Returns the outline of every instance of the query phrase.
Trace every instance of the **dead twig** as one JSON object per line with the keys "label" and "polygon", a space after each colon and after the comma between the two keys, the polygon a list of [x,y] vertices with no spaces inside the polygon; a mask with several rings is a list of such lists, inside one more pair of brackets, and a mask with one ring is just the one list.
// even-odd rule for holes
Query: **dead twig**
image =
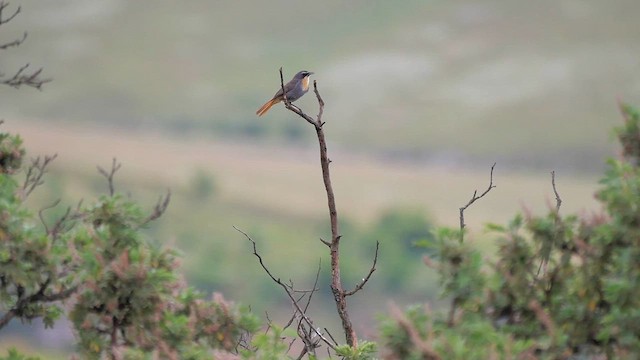
{"label": "dead twig", "polygon": [[280,278],[276,278],[265,264],[263,258],[258,252],[256,243],[248,234],[234,226],[233,228],[244,236],[247,240],[251,242],[253,249],[253,255],[257,257],[262,268],[272,280],[281,287],[282,287],[292,303],[295,309],[300,316],[320,339],[329,347],[333,350],[335,350],[335,346],[314,326],[313,321],[309,318],[301,307],[287,284],[283,283]]}
{"label": "dead twig", "polygon": [[27,36],[27,32],[24,32],[22,38],[17,39],[13,41],[5,43],[1,45],[0,46],[0,50],[4,50],[11,47],[16,47],[20,45],[26,40]]}
{"label": "dead twig", "polygon": [[9,22],[18,15],[21,11],[21,6],[18,6],[14,12],[12,14],[5,18],[4,11],[9,5],[9,2],[1,1],[0,2],[0,25],[2,25]]}
{"label": "dead twig", "polygon": [[368,282],[376,268],[377,261],[378,257],[379,243],[380,242],[376,241],[376,245],[373,263],[366,277],[362,279],[360,283],[358,283],[354,289],[350,291],[345,292],[345,296],[349,296],[353,295],[362,289],[367,282]]}
{"label": "dead twig", "polygon": [[162,216],[168,207],[171,197],[171,192],[169,188],[165,196],[160,196],[151,214],[144,220],[142,222],[139,226],[141,227],[145,225],[150,222],[155,220]]}
{"label": "dead twig", "polygon": [[496,187],[493,183],[493,174],[496,163],[491,166],[490,173],[490,180],[489,184],[487,188],[483,193],[478,196],[477,194],[478,190],[475,190],[471,198],[465,206],[459,208],[460,233],[460,242],[463,242],[464,238],[464,229],[466,226],[464,219],[464,211],[470,206],[478,200],[482,198],[489,193],[492,189]]}
{"label": "dead twig", "polygon": [[[24,85],[26,86],[30,86],[39,90],[41,90],[42,85],[48,82],[52,81],[52,79],[40,79],[39,77],[43,70],[44,69],[40,68],[32,73],[26,73],[25,70],[29,68],[30,64],[28,63],[20,68],[12,77],[3,79],[0,80],[1,83],[12,87],[17,89]],[[3,45],[7,47],[13,46],[18,46],[21,42],[16,43],[16,41]],[[0,74],[0,77],[4,76],[4,74]]]}
{"label": "dead twig", "polygon": [[[338,218],[334,192],[331,182],[329,165],[332,161],[328,158],[326,141],[323,129],[324,122],[322,120],[323,110],[325,104],[319,92],[315,79],[313,83],[314,90],[319,106],[318,114],[315,119],[303,112],[300,108],[290,103],[286,97],[284,99],[285,107],[289,110],[297,114],[314,127],[317,137],[320,150],[320,162],[329,211],[331,234],[331,241],[327,241],[321,240],[330,248],[331,268],[331,287],[338,314],[341,320],[346,339],[347,344],[353,347],[357,347],[357,337],[348,313],[346,297],[347,293],[343,288],[340,273],[340,259],[339,248],[341,237],[339,230]],[[280,71],[281,88],[284,94],[284,86],[282,68],[281,66]]]}
{"label": "dead twig", "polygon": [[43,177],[47,171],[47,169],[51,162],[57,158],[57,154],[50,156],[48,155],[43,158],[37,157],[31,160],[31,164],[26,170],[26,174],[25,179],[23,183],[22,190],[23,198],[27,198],[36,188],[44,183]]}
{"label": "dead twig", "polygon": [[108,171],[97,165],[97,169],[101,175],[103,175],[107,180],[108,184],[109,194],[111,197],[114,196],[115,192],[114,181],[114,176],[117,171],[121,168],[121,164],[117,162],[117,158],[113,158],[111,169]]}
{"label": "dead twig", "polygon": [[551,171],[551,177],[552,187],[555,195],[556,203],[556,212],[560,213],[559,212],[562,202],[562,200],[556,188],[555,177],[555,171]]}

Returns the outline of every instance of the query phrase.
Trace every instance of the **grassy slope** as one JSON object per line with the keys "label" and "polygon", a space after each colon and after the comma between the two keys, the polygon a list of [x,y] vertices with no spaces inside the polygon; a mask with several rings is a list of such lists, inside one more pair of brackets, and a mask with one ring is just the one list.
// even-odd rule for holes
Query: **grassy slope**
{"label": "grassy slope", "polygon": [[[101,128],[53,125],[26,122],[6,124],[7,129],[22,134],[31,154],[59,154],[57,165],[60,170],[69,171],[86,176],[93,171],[95,165],[108,166],[114,156],[125,165],[122,174],[127,182],[159,191],[166,187],[183,188],[197,170],[202,169],[212,172],[221,190],[221,198],[225,201],[290,217],[314,219],[326,215],[325,200],[315,148],[283,148],[232,142],[168,138],[161,135]],[[340,211],[347,217],[361,224],[371,222],[382,210],[405,205],[429,209],[430,214],[441,224],[455,225],[458,217],[457,208],[469,199],[474,189],[484,189],[488,184],[490,165],[469,170],[453,166],[416,166],[408,164],[396,164],[341,152],[332,152],[332,170]],[[502,170],[498,163],[493,179],[498,187],[484,203],[470,210],[469,224],[475,226],[488,221],[503,221],[524,205],[535,211],[543,210],[552,198],[549,174],[545,172],[527,173]],[[556,169],[558,173],[558,185],[565,202],[564,208],[568,212],[595,206],[591,194],[595,188],[596,176],[565,175],[563,169]],[[473,216],[474,209],[483,216]]]}
{"label": "grassy slope", "polygon": [[[236,1],[227,3],[195,1],[180,5],[168,0],[155,1],[153,7],[143,2],[66,0],[58,2],[23,1],[23,13],[8,31],[30,30],[30,39],[20,50],[3,52],[3,68],[29,61],[43,67],[57,81],[44,92],[33,97],[7,91],[0,99],[5,114],[113,124],[211,135],[220,138],[231,136],[259,136],[278,142],[287,141],[286,131],[300,132],[280,116],[270,114],[267,122],[255,123],[253,112],[277,87],[277,67],[284,65],[288,75],[303,66],[315,71],[327,104],[327,117],[336,120],[330,135],[337,145],[367,153],[378,152],[443,161],[468,157],[485,163],[500,158],[504,163],[599,170],[600,160],[611,150],[603,135],[616,120],[615,96],[637,103],[640,98],[640,85],[634,76],[640,51],[640,32],[634,16],[640,4],[634,0],[599,1],[473,2],[375,1],[271,2]],[[312,97],[300,100],[303,107],[314,108]]]}

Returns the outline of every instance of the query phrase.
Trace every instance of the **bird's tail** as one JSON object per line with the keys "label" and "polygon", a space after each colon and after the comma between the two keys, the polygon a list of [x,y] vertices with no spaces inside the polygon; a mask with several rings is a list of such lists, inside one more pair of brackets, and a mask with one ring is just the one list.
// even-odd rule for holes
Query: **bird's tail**
{"label": "bird's tail", "polygon": [[258,116],[262,116],[264,114],[274,105],[280,101],[280,100],[277,99],[275,98],[266,102],[263,106],[258,109],[256,113]]}

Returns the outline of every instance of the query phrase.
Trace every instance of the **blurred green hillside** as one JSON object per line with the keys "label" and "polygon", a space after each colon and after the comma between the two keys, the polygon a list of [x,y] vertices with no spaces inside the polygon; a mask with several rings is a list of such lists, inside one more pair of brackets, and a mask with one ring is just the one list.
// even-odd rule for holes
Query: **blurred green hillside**
{"label": "blurred green hillside", "polygon": [[[51,1],[22,0],[23,13],[8,29],[18,35],[28,29],[31,38],[18,50],[3,52],[2,68],[14,67],[26,61],[45,68],[56,84],[34,97],[4,90],[0,102],[4,116],[98,123],[142,131],[157,130],[180,135],[204,134],[213,137],[277,143],[304,143],[310,137],[301,124],[279,108],[258,121],[253,112],[276,91],[279,82],[277,69],[283,65],[288,77],[302,68],[313,70],[327,104],[326,115],[335,122],[328,131],[333,143],[342,148],[391,157],[440,163],[496,160],[514,166],[565,167],[581,170],[600,170],[600,160],[611,150],[607,138],[602,136],[613,125],[616,95],[630,102],[640,101],[640,80],[634,76],[640,67],[640,31],[636,17],[640,4],[633,0],[596,1],[557,0],[529,1],[329,1],[318,2],[279,0],[265,2],[243,1],[131,1],[69,0]],[[315,100],[308,96],[299,102],[306,110],[315,111]]]}
{"label": "blurred green hillside", "polygon": [[[73,205],[80,199],[89,200],[108,189],[94,166],[109,167],[114,156],[124,165],[116,177],[117,189],[152,208],[160,194],[172,189],[172,202],[165,215],[149,229],[149,235],[159,243],[177,247],[184,253],[183,266],[188,279],[202,291],[222,291],[227,297],[249,304],[260,315],[266,310],[274,320],[290,313],[288,302],[261,270],[246,240],[233,226],[240,228],[255,239],[267,263],[275,273],[302,286],[311,286],[318,262],[322,262],[321,284],[327,284],[329,257],[318,239],[329,235],[327,208],[316,151],[196,139],[169,139],[158,134],[134,135],[98,127],[39,123],[8,123],[3,125],[10,131],[22,134],[30,156],[58,153],[44,186],[29,203],[35,210],[62,196],[64,205]],[[475,189],[484,189],[488,183],[489,167],[477,170],[440,166],[421,167],[397,164],[330,149],[333,179],[343,236],[342,273],[347,286],[354,286],[369,269],[376,240],[381,242],[378,270],[363,293],[353,298],[353,313],[360,328],[366,333],[376,317],[391,298],[400,303],[419,302],[436,299],[435,274],[422,264],[423,251],[413,246],[414,242],[431,236],[432,227],[442,225],[457,226],[458,208],[466,203]],[[549,174],[544,172],[523,173],[504,170],[498,167],[493,177],[497,188],[467,211],[466,222],[473,234],[468,238],[489,254],[493,248],[492,238],[484,235],[481,224],[488,221],[504,223],[517,211],[543,211],[554,201]],[[562,211],[573,212],[597,210],[592,194],[597,184],[596,176],[573,176],[559,169],[558,184],[564,202]],[[328,286],[324,285],[313,309],[331,326],[336,324]]]}

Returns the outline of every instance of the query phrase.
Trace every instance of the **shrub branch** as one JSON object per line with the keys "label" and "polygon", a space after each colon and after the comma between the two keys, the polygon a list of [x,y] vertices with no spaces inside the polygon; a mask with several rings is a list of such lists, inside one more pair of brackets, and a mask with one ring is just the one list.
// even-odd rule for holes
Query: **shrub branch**
{"label": "shrub branch", "polygon": [[492,189],[496,187],[493,183],[493,174],[496,163],[491,166],[490,173],[490,181],[488,186],[486,190],[478,196],[478,190],[475,190],[471,198],[466,205],[459,208],[460,233],[460,242],[463,242],[464,238],[464,229],[466,226],[464,219],[464,211],[470,206],[478,200],[482,198],[489,193]]}
{"label": "shrub branch", "polygon": [[[341,237],[339,230],[338,218],[334,192],[331,182],[329,166],[331,162],[328,156],[322,118],[325,104],[318,90],[317,83],[314,79],[313,87],[319,106],[318,114],[315,119],[304,113],[301,109],[289,102],[285,95],[284,100],[285,107],[295,113],[314,127],[318,139],[320,154],[320,160],[323,180],[327,197],[331,231],[331,242],[323,241],[323,243],[329,247],[331,259],[331,287],[339,316],[341,320],[346,339],[347,344],[353,347],[357,347],[357,337],[349,316],[346,299],[348,292],[344,290],[341,279],[340,272],[340,255],[339,248]],[[281,87],[284,94],[284,87],[282,66],[280,72]],[[369,274],[363,282],[362,287],[366,282],[371,274]],[[374,265],[370,273],[375,270],[375,258]]]}

